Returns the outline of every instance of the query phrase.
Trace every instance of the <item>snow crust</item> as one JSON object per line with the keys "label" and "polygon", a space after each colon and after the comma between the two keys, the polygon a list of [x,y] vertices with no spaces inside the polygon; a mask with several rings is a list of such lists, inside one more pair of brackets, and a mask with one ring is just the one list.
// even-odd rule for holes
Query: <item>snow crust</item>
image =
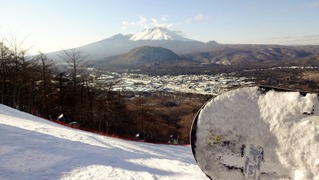
{"label": "snow crust", "polygon": [[[215,179],[244,179],[243,173],[239,169],[235,170],[228,170],[220,161],[220,157],[223,156],[231,163],[236,163],[229,160],[231,156],[236,156],[232,160],[240,159],[240,147],[244,144],[251,144],[262,147],[264,151],[264,166],[273,170],[277,174],[273,175],[262,174],[260,179],[288,179],[289,177],[296,180],[319,180],[319,107],[317,94],[308,94],[304,97],[297,92],[280,92],[270,91],[265,94],[260,92],[257,87],[248,87],[227,92],[213,99],[207,103],[200,113],[198,119],[196,149],[196,158],[201,168],[211,177]],[[209,134],[212,130],[217,134],[221,136],[221,141],[228,141],[235,143],[235,147],[231,150],[222,147],[219,149],[207,149],[207,145],[210,140]]]}
{"label": "snow crust", "polygon": [[189,146],[180,146],[162,145],[128,141],[99,135],[70,128],[16,110],[0,104],[0,179],[112,179],[124,179],[122,180],[132,179],[207,179],[195,162]]}
{"label": "snow crust", "polygon": [[153,27],[155,28],[146,28],[145,30],[135,34],[129,39],[133,41],[146,40],[171,40],[188,41],[192,41],[179,35],[173,31],[171,31],[165,28],[157,27]]}

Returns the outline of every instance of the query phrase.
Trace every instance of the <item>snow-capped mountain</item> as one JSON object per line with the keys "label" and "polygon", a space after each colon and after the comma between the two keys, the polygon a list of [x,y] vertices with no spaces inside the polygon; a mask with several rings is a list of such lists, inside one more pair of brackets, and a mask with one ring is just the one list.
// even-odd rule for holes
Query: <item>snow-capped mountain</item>
{"label": "snow-capped mountain", "polygon": [[158,27],[154,27],[156,28],[148,28],[143,31],[140,32],[133,35],[132,36],[130,39],[131,41],[148,40],[169,40],[188,41],[192,41],[192,40],[185,38],[174,31],[172,31],[166,28]]}
{"label": "snow-capped mountain", "polygon": [[[121,34],[117,34],[108,38],[99,41],[75,48],[83,52],[89,56],[92,61],[100,60],[110,56],[120,55],[126,53],[135,48],[143,46],[148,46],[159,47],[169,49],[178,54],[189,53],[197,51],[204,51],[218,46],[218,42],[212,41],[205,43],[198,41],[185,38],[174,31],[169,30],[165,28],[150,28],[135,34],[129,34],[125,35]],[[55,51],[47,54],[49,58],[53,59],[57,61],[61,61],[61,58],[57,55],[61,54],[61,51]]]}

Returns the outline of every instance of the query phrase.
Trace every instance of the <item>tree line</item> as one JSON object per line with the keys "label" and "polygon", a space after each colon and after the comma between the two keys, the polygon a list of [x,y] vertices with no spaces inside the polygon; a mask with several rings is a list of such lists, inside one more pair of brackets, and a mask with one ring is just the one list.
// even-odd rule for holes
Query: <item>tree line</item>
{"label": "tree line", "polygon": [[112,84],[103,84],[93,83],[95,78],[90,76],[86,68],[89,62],[87,57],[83,52],[76,49],[67,50],[63,50],[59,57],[63,60],[63,65],[56,65],[53,60],[48,58],[47,55],[41,52],[34,56],[26,56],[27,51],[20,48],[18,44],[1,40],[0,45],[0,103],[47,119],[55,120],[62,113],[67,114],[70,121],[76,121],[82,126],[92,130],[101,131],[122,136],[128,136],[132,134],[131,129],[127,126],[131,126],[135,123],[127,116],[125,103],[121,93],[112,91]]}

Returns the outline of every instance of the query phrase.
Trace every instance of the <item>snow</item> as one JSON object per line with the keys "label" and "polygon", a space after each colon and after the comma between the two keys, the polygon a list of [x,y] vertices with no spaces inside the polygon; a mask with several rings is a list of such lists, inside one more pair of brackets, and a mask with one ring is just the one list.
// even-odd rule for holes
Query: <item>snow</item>
{"label": "snow", "polygon": [[71,128],[60,125],[2,105],[0,107],[0,179],[117,179],[201,179],[208,179],[197,165],[193,157],[189,146],[183,146],[163,145],[129,141],[100,135]]}
{"label": "snow", "polygon": [[[288,179],[288,177],[297,180],[319,180],[319,106],[317,94],[308,94],[304,97],[297,92],[280,92],[270,91],[264,94],[259,91],[257,87],[248,87],[227,92],[213,99],[205,105],[199,115],[198,120],[196,150],[196,158],[204,170],[208,175],[217,179],[244,179],[243,173],[239,169],[229,170],[218,160],[220,156],[225,165],[227,163],[237,167],[243,165],[243,160],[237,150],[244,144],[246,145],[252,144],[256,147],[262,147],[264,151],[264,161],[262,165],[266,172],[275,172],[274,179]],[[211,131],[220,136],[223,141],[227,140],[235,144],[233,149],[231,150],[222,146],[213,146],[221,149],[207,149],[208,142],[212,140],[209,136]],[[271,179],[273,175],[261,174],[261,179]]]}
{"label": "snow", "polygon": [[155,27],[153,28],[146,28],[145,30],[135,34],[130,38],[131,41],[148,40],[171,40],[188,41],[192,41],[179,35],[176,32],[168,30],[168,29],[160,27]]}

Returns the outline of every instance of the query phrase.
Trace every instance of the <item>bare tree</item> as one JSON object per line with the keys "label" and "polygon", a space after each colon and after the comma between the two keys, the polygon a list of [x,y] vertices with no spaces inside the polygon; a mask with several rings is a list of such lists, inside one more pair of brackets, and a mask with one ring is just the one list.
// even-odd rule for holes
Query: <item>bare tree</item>
{"label": "bare tree", "polygon": [[8,95],[8,87],[7,82],[8,84],[8,79],[10,75],[8,71],[9,71],[9,62],[12,56],[12,53],[9,48],[5,45],[3,41],[1,42],[0,43],[0,64],[1,72],[0,70],[1,88],[0,92],[1,96],[1,103],[3,104],[7,104],[8,102],[8,98],[6,98]]}
{"label": "bare tree", "polygon": [[5,103],[7,105],[15,107],[19,107],[21,98],[24,94],[21,94],[22,88],[25,88],[28,84],[28,79],[26,79],[26,74],[25,74],[28,63],[26,61],[26,54],[28,49],[23,48],[23,44],[27,38],[21,41],[18,41],[17,37],[9,33],[5,35],[0,34],[2,39],[0,45],[0,55],[1,77],[0,75],[1,83],[1,103]]}
{"label": "bare tree", "polygon": [[27,48],[24,47],[25,41],[26,41],[28,37],[26,37],[22,40],[18,40],[17,36],[12,33],[10,33],[5,37],[3,37],[3,38],[12,54],[10,60],[10,66],[14,68],[12,74],[11,73],[12,82],[11,80],[12,86],[12,90],[13,94],[12,99],[12,105],[16,107],[20,107],[21,93],[21,88],[23,88],[27,86],[29,82],[24,78],[26,78],[25,73],[26,68],[29,63],[30,62],[26,62],[27,60],[26,56],[27,52],[31,49],[31,47]]}
{"label": "bare tree", "polygon": [[81,112],[79,108],[82,108],[82,98],[80,98],[80,102],[77,97],[82,97],[84,92],[82,87],[82,89],[78,88],[84,86],[83,79],[85,76],[86,71],[86,67],[87,67],[89,62],[88,57],[88,55],[85,55],[84,52],[76,49],[71,49],[69,50],[63,50],[61,54],[59,55],[61,59],[65,62],[66,66],[66,74],[70,76],[70,78],[72,85],[72,89],[70,89],[70,95],[69,100],[73,102],[70,102],[71,113],[75,116],[76,115],[79,119],[77,120],[81,120]]}
{"label": "bare tree", "polygon": [[68,71],[72,79],[74,88],[76,88],[76,86],[78,83],[79,76],[83,73],[89,62],[88,57],[88,55],[85,55],[84,52],[76,49],[72,49],[68,50],[63,50],[61,54],[60,53],[60,58],[66,63],[67,73]]}
{"label": "bare tree", "polygon": [[49,59],[44,53],[40,51],[39,53],[34,59],[35,66],[39,67],[38,70],[37,70],[41,78],[38,79],[40,79],[40,83],[38,89],[40,90],[40,94],[39,98],[41,102],[41,110],[40,110],[44,116],[48,116],[50,114],[49,112],[49,108],[48,108],[52,103],[49,98],[53,93],[54,90],[52,80],[53,80],[54,66],[53,60]]}

